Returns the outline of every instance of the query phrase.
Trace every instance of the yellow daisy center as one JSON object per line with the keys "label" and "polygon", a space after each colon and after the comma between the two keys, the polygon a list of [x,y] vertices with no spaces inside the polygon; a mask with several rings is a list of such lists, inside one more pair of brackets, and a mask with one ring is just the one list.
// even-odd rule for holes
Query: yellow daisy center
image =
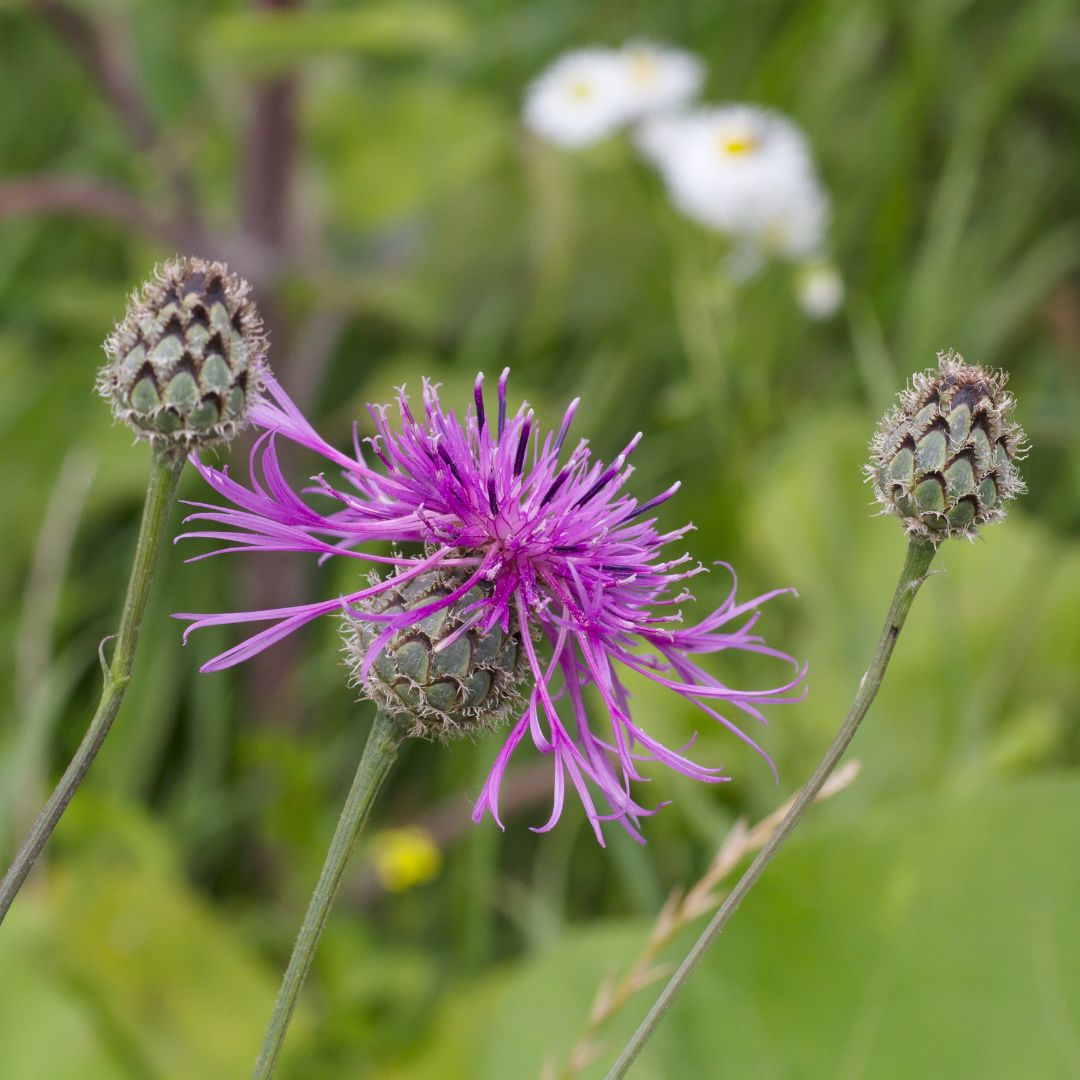
{"label": "yellow daisy center", "polygon": [[572,81],[568,85],[568,94],[575,102],[584,102],[593,96],[594,90],[590,82],[581,77]]}
{"label": "yellow daisy center", "polygon": [[741,156],[748,155],[756,151],[759,145],[758,139],[750,133],[734,134],[722,135],[717,139],[718,146],[722,154],[730,156]]}
{"label": "yellow daisy center", "polygon": [[655,80],[658,66],[655,57],[645,52],[632,52],[628,59],[630,75],[633,82],[639,85],[647,85]]}

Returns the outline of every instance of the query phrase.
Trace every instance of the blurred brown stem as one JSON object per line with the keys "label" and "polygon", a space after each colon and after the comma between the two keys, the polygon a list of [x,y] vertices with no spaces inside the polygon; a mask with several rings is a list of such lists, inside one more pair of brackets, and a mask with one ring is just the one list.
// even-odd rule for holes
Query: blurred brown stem
{"label": "blurred brown stem", "polygon": [[[295,107],[297,82],[295,74],[287,73],[261,80],[253,86],[238,199],[243,233],[270,251],[283,264],[287,264],[291,235],[291,193],[297,142]],[[295,725],[300,719],[290,684],[290,673],[295,670],[296,642],[286,639],[270,654],[260,654],[246,667],[245,684],[251,714],[265,718],[269,726]],[[296,602],[301,594],[305,567],[297,555],[286,555],[279,561],[276,574],[247,573],[240,579],[244,605],[256,609],[273,608]],[[290,331],[284,298],[278,288],[261,300],[262,315],[275,346],[274,365],[276,375],[285,385],[291,385],[294,361],[303,344]],[[297,0],[254,0],[253,7],[265,9],[282,9],[298,7]]]}
{"label": "blurred brown stem", "polygon": [[[238,231],[210,230],[203,221],[191,172],[163,153],[163,130],[150,107],[125,27],[103,13],[93,13],[61,0],[32,0],[32,8],[66,45],[115,114],[136,151],[154,156],[174,194],[174,207],[166,212],[125,187],[92,177],[47,173],[0,181],[0,218],[22,214],[67,213],[107,220],[155,238],[166,247],[227,261],[264,291],[259,304],[275,345],[273,366],[284,383],[299,383],[298,401],[305,407],[316,397],[329,359],[348,321],[337,313],[316,309],[293,333],[281,283],[293,260],[294,233],[292,189],[298,146],[296,107],[299,77],[291,71],[252,84],[248,127],[237,195]],[[275,723],[286,717],[294,724],[298,715],[287,684],[294,644],[286,641],[269,657],[256,659],[248,668],[246,681],[252,713]],[[243,603],[255,609],[292,603],[301,595],[304,571],[299,559],[286,557],[276,575],[254,574],[242,580]],[[300,0],[252,0],[253,6],[266,10],[300,7]]]}
{"label": "blurred brown stem", "polygon": [[0,218],[40,213],[70,213],[88,217],[111,220],[154,236],[170,248],[197,250],[201,245],[201,235],[188,223],[158,214],[137,195],[128,189],[92,178],[56,173],[28,174],[13,180],[0,181]]}
{"label": "blurred brown stem", "polygon": [[[268,79],[257,86],[253,96],[246,149],[241,210],[245,231],[279,250],[286,245],[289,233],[289,209],[296,141],[295,102],[297,85],[295,75],[287,74]],[[291,0],[279,0],[263,6],[294,6]]]}

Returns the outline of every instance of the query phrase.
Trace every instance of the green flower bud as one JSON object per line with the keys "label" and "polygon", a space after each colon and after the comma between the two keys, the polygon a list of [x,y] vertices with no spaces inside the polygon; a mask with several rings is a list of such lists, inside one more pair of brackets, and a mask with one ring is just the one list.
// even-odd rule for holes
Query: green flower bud
{"label": "green flower bud", "polygon": [[951,536],[973,537],[980,526],[1005,518],[1004,503],[1026,490],[1015,463],[1026,454],[1025,433],[1010,419],[1016,400],[1003,389],[1008,375],[965,363],[962,357],[951,351],[938,354],[939,368],[915,375],[909,388],[900,394],[900,404],[884,417],[871,444],[871,462],[866,468],[884,512],[899,515],[908,534],[940,541]]}
{"label": "green flower bud", "polygon": [[258,397],[267,343],[258,311],[249,297],[250,285],[223,264],[188,256],[166,263],[131,299],[125,316],[104,344],[107,362],[98,375],[98,390],[112,405],[115,416],[130,425],[137,435],[161,447],[178,446],[185,450],[227,440],[244,426],[250,407]]}
{"label": "green flower bud", "polygon": [[522,700],[518,685],[526,676],[527,664],[519,632],[505,633],[497,626],[483,633],[474,625],[462,631],[462,626],[474,619],[478,612],[466,610],[485,597],[485,586],[477,585],[448,607],[413,621],[395,633],[371,664],[366,679],[360,680],[369,648],[386,628],[385,622],[367,620],[364,616],[417,612],[454,592],[466,579],[461,572],[436,570],[391,587],[345,617],[344,637],[347,660],[355,684],[387,714],[411,719],[410,736],[445,740],[497,727]]}

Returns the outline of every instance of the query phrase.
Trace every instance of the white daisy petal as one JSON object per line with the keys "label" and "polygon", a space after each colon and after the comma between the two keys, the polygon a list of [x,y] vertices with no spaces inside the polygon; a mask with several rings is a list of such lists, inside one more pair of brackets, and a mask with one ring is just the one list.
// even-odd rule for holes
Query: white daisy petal
{"label": "white daisy petal", "polygon": [[634,119],[669,110],[685,105],[699,93],[705,79],[705,70],[701,61],[691,53],[670,46],[644,41],[633,41],[626,44],[620,52],[620,58],[627,85],[627,98],[630,117]]}
{"label": "white daisy petal", "polygon": [[524,122],[532,132],[557,145],[567,148],[580,148],[597,141],[614,132],[630,118],[625,76],[619,54],[606,49],[584,49],[565,54],[548,67],[527,89],[524,107]]}
{"label": "white daisy petal", "polygon": [[674,204],[689,218],[734,238],[759,244],[766,255],[805,259],[823,247],[828,220],[828,199],[818,180],[806,140],[796,126],[778,113],[757,107],[737,105],[696,109],[680,114],[649,119],[638,128],[635,141],[642,153],[659,168]]}

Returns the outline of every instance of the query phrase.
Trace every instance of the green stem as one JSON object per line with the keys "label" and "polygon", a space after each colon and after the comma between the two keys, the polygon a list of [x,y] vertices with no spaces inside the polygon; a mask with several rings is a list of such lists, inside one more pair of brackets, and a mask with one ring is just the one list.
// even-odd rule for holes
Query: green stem
{"label": "green stem", "polygon": [[700,936],[624,1049],[607,1076],[607,1080],[617,1080],[625,1075],[704,955],[815,799],[847,749],[876,695],[916,593],[926,576],[936,551],[935,545],[929,540],[912,539],[888,615],[869,667],[863,676],[853,703],[838,733],[810,779],[768,842],[756,857]]}
{"label": "green stem", "polygon": [[14,899],[94,760],[120,707],[131,676],[137,641],[169,515],[186,458],[182,453],[154,451],[133,566],[125,599],[112,662],[106,674],[97,710],[76,753],[32,827],[0,884],[0,923],[4,919]]}
{"label": "green stem", "polygon": [[337,893],[348,861],[367,820],[376,795],[394,763],[404,735],[404,729],[399,721],[378,711],[349,793],[291,955],[253,1073],[254,1080],[265,1080],[273,1075],[300,992],[313,960]]}

